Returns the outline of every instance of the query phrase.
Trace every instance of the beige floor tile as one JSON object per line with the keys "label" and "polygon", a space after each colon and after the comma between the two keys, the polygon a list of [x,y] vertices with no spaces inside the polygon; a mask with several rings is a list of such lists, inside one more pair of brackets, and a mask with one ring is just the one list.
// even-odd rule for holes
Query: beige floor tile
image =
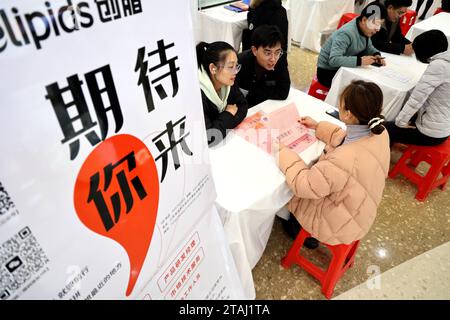
{"label": "beige floor tile", "polygon": [[424,253],[395,267],[380,275],[375,276],[364,283],[354,288],[335,298],[338,300],[357,300],[380,299],[394,299],[398,300],[409,299],[423,299],[446,300],[450,300],[450,241],[442,245]]}

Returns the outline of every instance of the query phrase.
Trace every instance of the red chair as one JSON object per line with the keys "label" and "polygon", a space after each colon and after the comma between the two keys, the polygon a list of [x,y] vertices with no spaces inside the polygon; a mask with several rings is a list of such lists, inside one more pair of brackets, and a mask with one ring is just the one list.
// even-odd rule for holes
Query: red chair
{"label": "red chair", "polygon": [[442,8],[440,7],[438,8],[437,8],[433,15],[437,15],[439,13],[444,12]]}
{"label": "red chair", "polygon": [[359,16],[359,14],[351,13],[344,13],[341,18],[337,27],[337,29],[338,29],[348,22]]}
{"label": "red chair", "polygon": [[408,9],[406,13],[400,18],[400,26],[402,34],[405,36],[411,27],[415,22],[417,18],[417,12],[412,10],[410,10]]}
{"label": "red chair", "polygon": [[319,280],[322,286],[322,292],[328,300],[333,294],[334,289],[337,282],[343,275],[347,269],[352,267],[354,262],[356,251],[359,245],[359,240],[354,242],[349,245],[342,244],[338,245],[331,245],[325,244],[332,254],[332,258],[326,271],[323,270],[308,260],[304,257],[300,255],[301,248],[306,238],[311,236],[308,232],[303,229],[302,228],[286,256],[281,261],[281,265],[286,269],[290,268],[292,264],[296,264],[302,268],[314,277]]}
{"label": "red chair", "polygon": [[[395,178],[399,173],[418,186],[418,190],[415,197],[418,201],[424,201],[433,188],[439,187],[444,191],[448,179],[450,175],[450,138],[443,143],[437,146],[424,146],[408,145],[400,159],[390,172],[388,177]],[[415,172],[415,169],[421,161],[424,161],[431,165],[426,174],[422,176]],[[438,178],[441,173],[442,177]]]}
{"label": "red chair", "polygon": [[330,89],[330,88],[327,87],[319,83],[319,82],[316,76],[314,76],[309,89],[308,94],[309,95],[321,100],[324,101]]}

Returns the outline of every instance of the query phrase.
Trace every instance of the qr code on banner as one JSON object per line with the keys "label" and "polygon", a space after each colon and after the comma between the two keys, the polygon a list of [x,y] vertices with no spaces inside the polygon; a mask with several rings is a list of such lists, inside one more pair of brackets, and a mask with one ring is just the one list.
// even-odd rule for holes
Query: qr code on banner
{"label": "qr code on banner", "polygon": [[25,227],[8,240],[1,244],[0,249],[0,300],[4,300],[8,299],[29,280],[37,274],[49,261],[46,255],[29,228]]}
{"label": "qr code on banner", "polygon": [[9,211],[15,208],[15,206],[7,192],[3,186],[1,182],[0,183],[0,216],[4,215],[5,214]]}

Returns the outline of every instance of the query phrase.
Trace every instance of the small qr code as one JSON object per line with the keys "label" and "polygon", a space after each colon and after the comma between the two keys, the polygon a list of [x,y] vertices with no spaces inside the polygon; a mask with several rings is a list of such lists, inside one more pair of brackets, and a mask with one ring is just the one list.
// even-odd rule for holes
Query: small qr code
{"label": "small qr code", "polygon": [[12,209],[16,208],[15,207],[15,206],[7,192],[3,186],[1,182],[0,183],[0,216],[4,215],[5,214]]}
{"label": "small qr code", "polygon": [[0,300],[4,300],[8,299],[29,280],[39,272],[49,261],[43,250],[29,228],[25,227],[11,238],[1,244],[0,249]]}

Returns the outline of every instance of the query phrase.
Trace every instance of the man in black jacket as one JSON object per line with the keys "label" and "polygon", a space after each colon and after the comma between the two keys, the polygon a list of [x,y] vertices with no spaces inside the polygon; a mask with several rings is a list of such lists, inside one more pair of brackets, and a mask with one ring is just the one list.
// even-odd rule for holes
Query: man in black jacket
{"label": "man in black jacket", "polygon": [[387,10],[387,17],[379,32],[374,35],[371,39],[373,44],[378,50],[389,53],[401,55],[399,54],[412,55],[414,52],[411,42],[402,35],[399,23],[401,16],[406,13],[408,7],[412,4],[412,0],[386,0],[384,1],[380,0],[380,3],[384,3]]}
{"label": "man in black jacket", "polygon": [[242,52],[238,57],[239,62],[242,66],[241,71],[237,75],[237,83],[246,96],[249,107],[253,106],[268,99],[283,100],[287,98],[290,88],[290,80],[286,55],[283,56],[282,42],[283,37],[277,26],[264,25],[255,29],[252,36],[252,49]]}

